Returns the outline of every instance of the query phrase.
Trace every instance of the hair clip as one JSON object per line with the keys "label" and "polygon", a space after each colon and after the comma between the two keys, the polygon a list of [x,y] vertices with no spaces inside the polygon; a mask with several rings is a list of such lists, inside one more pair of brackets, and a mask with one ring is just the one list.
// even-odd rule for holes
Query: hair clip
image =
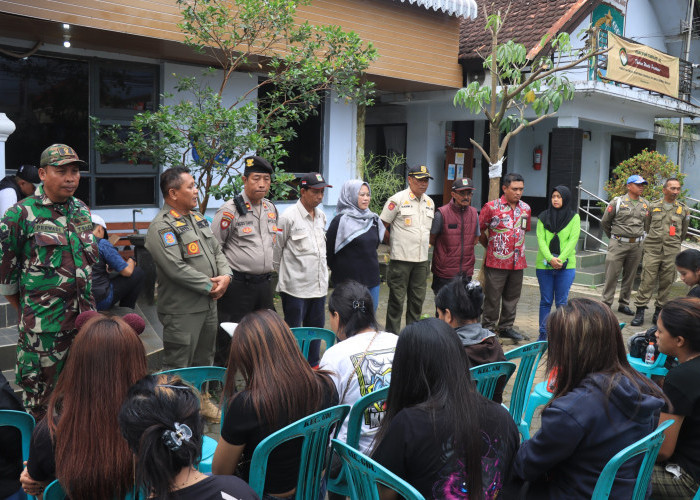
{"label": "hair clip", "polygon": [[480,282],[477,280],[471,280],[470,282],[466,284],[466,289],[469,291],[473,290],[476,288],[481,286]]}
{"label": "hair clip", "polygon": [[158,387],[162,387],[174,389],[185,390],[191,390],[192,388],[188,386],[180,386],[165,384],[159,384],[155,386]]}
{"label": "hair clip", "polygon": [[145,322],[142,317],[135,313],[129,313],[122,317],[122,319],[138,334],[136,335],[141,335],[145,329]]}
{"label": "hair clip", "polygon": [[162,439],[163,439],[165,445],[172,451],[177,451],[181,446],[183,442],[188,442],[192,436],[192,431],[188,425],[175,422],[174,424],[175,430],[167,430],[163,431]]}
{"label": "hair clip", "polygon": [[359,309],[362,313],[366,312],[365,303],[363,300],[355,300],[352,302],[352,306],[353,310],[357,310]]}

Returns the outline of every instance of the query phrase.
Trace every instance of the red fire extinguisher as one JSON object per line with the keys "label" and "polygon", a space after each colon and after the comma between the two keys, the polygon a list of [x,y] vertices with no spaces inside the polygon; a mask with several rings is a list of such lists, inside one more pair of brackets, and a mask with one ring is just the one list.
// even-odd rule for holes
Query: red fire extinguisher
{"label": "red fire extinguisher", "polygon": [[538,146],[534,149],[533,154],[533,166],[534,170],[541,170],[542,164],[542,151],[541,146]]}

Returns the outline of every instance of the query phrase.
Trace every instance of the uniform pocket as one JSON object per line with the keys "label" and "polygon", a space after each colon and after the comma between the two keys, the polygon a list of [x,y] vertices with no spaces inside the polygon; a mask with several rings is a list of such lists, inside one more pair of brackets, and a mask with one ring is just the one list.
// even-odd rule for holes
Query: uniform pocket
{"label": "uniform pocket", "polygon": [[311,252],[311,243],[309,239],[309,234],[305,231],[298,231],[293,233],[290,237],[290,246],[293,251],[298,254],[305,254]]}
{"label": "uniform pocket", "polygon": [[62,262],[63,252],[68,251],[68,240],[65,233],[36,233],[34,236],[34,242],[36,246],[36,260],[35,265],[52,267],[56,268],[61,266]]}
{"label": "uniform pocket", "polygon": [[201,246],[201,243],[197,235],[194,231],[189,231],[180,235],[181,239],[181,246],[182,254],[185,259],[197,257],[201,256],[203,254],[203,250]]}

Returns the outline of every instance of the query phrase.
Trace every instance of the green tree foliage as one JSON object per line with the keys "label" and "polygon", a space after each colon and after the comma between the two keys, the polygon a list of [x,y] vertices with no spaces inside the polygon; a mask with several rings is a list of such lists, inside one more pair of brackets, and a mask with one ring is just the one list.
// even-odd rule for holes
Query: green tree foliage
{"label": "green tree foliage", "polygon": [[[220,73],[210,67],[205,76],[210,80],[218,74],[222,76],[218,89],[203,83],[203,78],[179,77],[175,95],[165,95],[165,99],[175,99],[175,103],[160,106],[157,111],[138,113],[125,132],[121,126],[103,126],[93,117],[97,151],[108,153],[119,152],[134,163],[147,160],[161,165],[186,166],[192,170],[200,195],[200,211],[206,210],[210,195],[219,199],[232,193],[238,173],[234,167],[244,156],[253,153],[266,157],[274,165],[282,165],[287,154],[282,144],[296,136],[292,126],[315,114],[319,106],[332,90],[337,98],[363,105],[372,105],[372,84],[363,78],[363,73],[378,54],[370,43],[364,43],[356,33],[343,31],[339,26],[313,26],[307,22],[296,23],[297,6],[309,4],[311,0],[176,0],[184,19],[178,26],[184,34],[186,45],[213,60],[213,65]],[[245,92],[233,97],[227,87],[234,72],[246,72],[250,77],[250,86]],[[271,195],[285,197],[291,188],[287,182],[294,177],[276,168]]]}
{"label": "green tree foliage", "polygon": [[667,178],[678,178],[682,185],[685,175],[679,171],[679,167],[665,156],[656,151],[650,151],[646,149],[639,154],[620,163],[613,171],[613,177],[606,183],[605,188],[609,200],[616,196],[624,195],[627,191],[626,182],[630,175],[639,174],[649,183],[645,188],[643,196],[649,201],[655,200],[662,197],[662,186]]}
{"label": "green tree foliage", "polygon": [[[572,100],[574,93],[573,85],[561,72],[579,65],[592,56],[605,52],[586,49],[578,51],[572,48],[569,35],[561,32],[553,38],[546,34],[540,42],[542,55],[534,60],[528,60],[526,46],[511,40],[499,43],[499,33],[508,15],[510,4],[505,13],[498,12],[489,14],[485,9],[486,29],[491,35],[490,52],[484,56],[483,66],[490,76],[485,82],[474,81],[456,92],[453,105],[463,107],[474,113],[483,113],[488,123],[490,135],[489,152],[485,151],[479,143],[471,139],[472,143],[492,165],[504,157],[510,139],[524,129],[554,115],[564,100]],[[500,178],[495,178],[490,181],[489,201],[500,196]],[[529,110],[535,113],[535,119],[525,118]]]}
{"label": "green tree foliage", "polygon": [[360,170],[362,177],[366,180],[370,187],[371,193],[370,210],[375,213],[380,214],[386,202],[393,194],[404,189],[405,185],[404,176],[399,173],[406,166],[406,160],[405,156],[393,153],[387,156],[381,156],[370,153],[363,158]]}

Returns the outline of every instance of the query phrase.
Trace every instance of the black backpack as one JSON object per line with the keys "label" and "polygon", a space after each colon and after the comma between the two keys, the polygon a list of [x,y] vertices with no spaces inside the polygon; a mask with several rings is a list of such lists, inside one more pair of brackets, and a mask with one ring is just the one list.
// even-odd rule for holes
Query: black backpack
{"label": "black backpack", "polygon": [[629,353],[631,357],[644,359],[646,354],[646,350],[650,342],[655,342],[655,360],[659,353],[658,347],[656,344],[656,336],[657,326],[653,326],[646,331],[634,334],[629,340]]}

